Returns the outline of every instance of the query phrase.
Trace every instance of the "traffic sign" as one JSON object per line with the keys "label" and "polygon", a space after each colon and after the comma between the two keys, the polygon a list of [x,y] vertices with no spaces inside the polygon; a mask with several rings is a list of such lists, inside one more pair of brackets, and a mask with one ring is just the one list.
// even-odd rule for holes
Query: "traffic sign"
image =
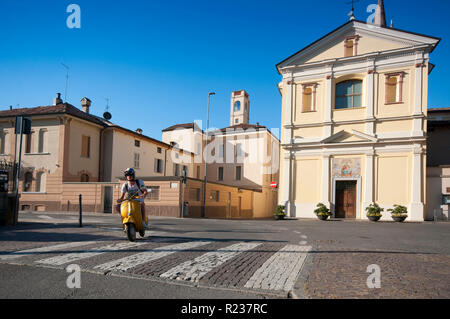
{"label": "traffic sign", "polygon": [[275,189],[276,188],[277,188],[278,185],[277,182],[273,182],[270,184],[271,188]]}

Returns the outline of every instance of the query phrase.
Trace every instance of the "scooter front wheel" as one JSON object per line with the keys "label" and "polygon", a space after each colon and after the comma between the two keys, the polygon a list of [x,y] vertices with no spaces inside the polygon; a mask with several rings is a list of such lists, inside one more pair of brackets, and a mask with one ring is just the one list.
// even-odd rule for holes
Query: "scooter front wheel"
{"label": "scooter front wheel", "polygon": [[127,237],[129,241],[134,242],[136,239],[136,229],[134,224],[130,223],[129,223],[125,225],[125,226]]}

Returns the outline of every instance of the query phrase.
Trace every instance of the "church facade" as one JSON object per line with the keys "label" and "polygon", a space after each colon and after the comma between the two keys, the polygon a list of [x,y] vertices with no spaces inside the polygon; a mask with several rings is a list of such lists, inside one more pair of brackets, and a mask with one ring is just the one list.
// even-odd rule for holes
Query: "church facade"
{"label": "church facade", "polygon": [[408,207],[408,221],[424,221],[426,206],[427,98],[428,77],[434,66],[430,61],[430,55],[441,40],[433,37],[405,31],[386,26],[382,0],[379,4],[374,25],[356,20],[352,17],[350,21],[278,64],[277,68],[282,77],[278,87],[282,97],[282,113],[279,204],[285,205],[288,213],[292,217],[315,218],[314,211],[318,203],[323,203],[331,209],[334,218],[366,219],[365,208],[375,202],[385,209],[382,219],[391,220],[390,215],[386,210],[397,204]]}

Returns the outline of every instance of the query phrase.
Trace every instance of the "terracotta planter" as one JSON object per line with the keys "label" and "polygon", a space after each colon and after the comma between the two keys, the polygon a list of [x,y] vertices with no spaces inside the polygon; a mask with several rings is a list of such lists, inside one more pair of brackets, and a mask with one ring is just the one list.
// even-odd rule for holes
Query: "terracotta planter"
{"label": "terracotta planter", "polygon": [[381,217],[382,216],[368,216],[369,220],[375,222],[379,221]]}
{"label": "terracotta planter", "polygon": [[328,219],[329,215],[317,215],[317,216],[320,220],[324,221]]}
{"label": "terracotta planter", "polygon": [[404,222],[407,217],[407,216],[402,217],[398,217],[392,216],[393,220],[396,222]]}

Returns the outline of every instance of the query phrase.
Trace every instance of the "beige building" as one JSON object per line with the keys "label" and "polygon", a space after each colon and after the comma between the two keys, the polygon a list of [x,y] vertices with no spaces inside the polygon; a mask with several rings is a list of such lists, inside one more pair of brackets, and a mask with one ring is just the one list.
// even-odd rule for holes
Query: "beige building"
{"label": "beige building", "polygon": [[16,116],[21,115],[32,117],[32,135],[24,135],[23,142],[22,170],[19,182],[19,190],[21,194],[20,209],[62,211],[78,209],[78,195],[83,194],[83,205],[89,211],[99,211],[112,212],[114,191],[119,189],[118,181],[127,167],[134,167],[138,176],[147,177],[180,176],[183,169],[187,170],[189,178],[193,176],[193,154],[144,135],[141,130],[131,131],[89,113],[91,102],[87,97],[82,99],[81,110],[67,103],[62,103],[59,95],[54,101],[54,105],[10,110],[0,112],[0,162],[13,162],[16,148],[14,129]]}
{"label": "beige building", "polygon": [[[426,193],[427,111],[428,77],[433,67],[429,60],[440,39],[433,37],[386,27],[382,0],[373,25],[353,19],[278,64],[277,68],[283,79],[278,85],[282,98],[282,140],[279,203],[286,204],[289,214],[294,217],[316,218],[313,212],[319,202],[326,204],[336,218],[366,219],[365,208],[372,203],[377,203],[386,210],[396,204],[407,206],[410,220],[421,221],[425,220],[427,199]],[[390,214],[385,211],[382,218],[390,221]]]}
{"label": "beige building", "polygon": [[[231,93],[230,126],[217,130],[209,130],[208,135],[208,143],[206,143],[206,133],[195,123],[178,124],[163,130],[162,138],[165,143],[171,144],[190,151],[194,153],[194,167],[196,171],[196,179],[204,179],[205,159],[207,170],[207,182],[237,187],[241,189],[254,190],[253,209],[254,217],[271,217],[277,204],[278,190],[270,187],[272,182],[278,183],[279,175],[279,141],[272,132],[262,125],[249,123],[250,102],[248,92],[241,90]],[[208,198],[212,196],[207,194]]]}
{"label": "beige building", "polygon": [[[81,110],[68,103],[62,103],[59,94],[52,105],[46,106],[0,111],[0,162],[9,163],[14,161],[15,149],[19,147],[14,132],[16,116],[22,115],[32,118],[32,134],[23,136],[22,172],[19,181],[20,209],[34,211],[79,211],[79,195],[82,195],[83,211],[112,213],[114,204],[119,197],[125,168],[132,167],[136,170],[137,177],[143,179],[149,192],[146,201],[149,215],[159,216],[182,217],[182,203],[188,203],[184,217],[200,217],[203,204],[204,176],[204,162],[202,158],[205,140],[203,132],[195,125],[178,125],[163,132],[163,138],[167,143],[144,135],[142,129],[130,130],[90,113],[91,101],[85,97],[81,101]],[[209,180],[206,186],[206,218],[262,218],[272,215],[272,203],[276,204],[276,193],[270,192],[262,187],[263,179],[258,177],[257,181],[260,185],[256,187],[251,183],[240,183],[240,185],[227,185]],[[182,185],[182,171],[187,171],[187,184]],[[193,138],[182,142],[182,138],[187,136]],[[12,192],[12,173],[9,187]]]}

